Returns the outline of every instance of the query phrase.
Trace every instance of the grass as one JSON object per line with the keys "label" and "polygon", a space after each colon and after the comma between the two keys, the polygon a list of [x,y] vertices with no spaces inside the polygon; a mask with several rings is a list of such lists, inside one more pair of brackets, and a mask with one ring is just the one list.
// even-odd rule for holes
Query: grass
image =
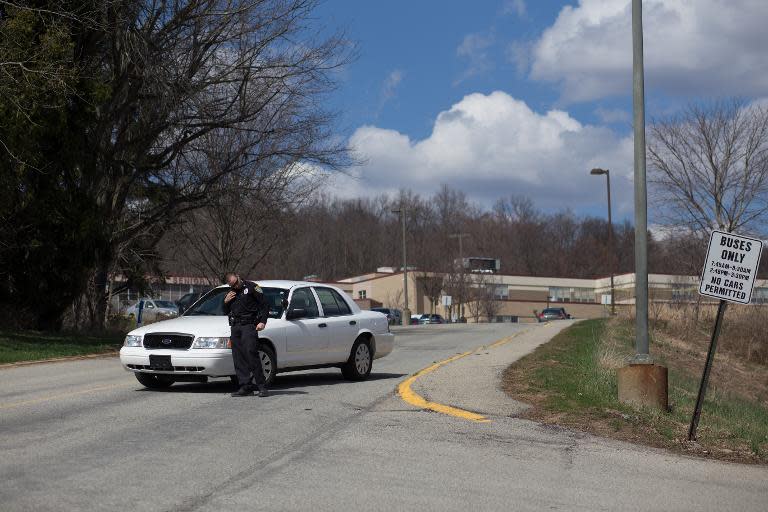
{"label": "grass", "polygon": [[[686,453],[743,462],[768,463],[768,404],[740,382],[736,384],[728,366],[732,363],[726,358],[715,358],[715,367],[720,366],[718,375],[713,372],[698,431],[698,443],[686,442],[688,425],[694,407],[703,360],[696,351],[685,350],[660,338],[652,340],[652,352],[658,363],[669,367],[669,396],[671,411],[665,412],[642,408],[638,409],[617,402],[616,372],[633,352],[633,325],[625,319],[583,321],[566,330],[528,356],[515,363],[505,371],[504,384],[508,394],[535,405],[526,415],[532,419],[578,429],[604,436],[666,448]],[[768,378],[768,367],[755,370],[764,383]]]}
{"label": "grass", "polygon": [[33,331],[0,331],[0,364],[56,358],[71,356],[77,356],[109,352],[118,350],[122,343],[124,335],[115,333],[91,336],[80,334],[49,333]]}

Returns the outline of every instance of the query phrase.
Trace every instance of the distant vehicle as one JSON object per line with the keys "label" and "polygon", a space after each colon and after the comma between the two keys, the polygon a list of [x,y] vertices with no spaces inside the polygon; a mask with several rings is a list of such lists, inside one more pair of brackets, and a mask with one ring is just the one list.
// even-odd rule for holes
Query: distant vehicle
{"label": "distant vehicle", "polygon": [[371,311],[379,312],[385,314],[387,318],[390,325],[400,325],[402,322],[402,316],[401,311],[396,309],[390,308],[371,308]]}
{"label": "distant vehicle", "polygon": [[422,325],[429,324],[442,324],[446,323],[444,319],[441,315],[437,314],[424,314],[419,317],[418,323]]}
{"label": "distant vehicle", "polygon": [[[394,348],[394,335],[390,332],[386,317],[380,313],[361,310],[343,291],[335,287],[308,282],[284,281],[259,281],[269,307],[269,318],[264,329],[259,335],[261,342],[259,354],[267,383],[271,383],[277,373],[313,368],[338,367],[346,379],[360,381],[368,378],[374,361],[389,354]],[[125,369],[134,373],[137,380],[147,388],[165,388],[176,382],[206,382],[208,378],[229,377],[234,381],[229,322],[223,307],[224,296],[232,289],[228,286],[220,286],[208,292],[180,317],[138,328],[128,333],[120,353],[120,360]]]}
{"label": "distant vehicle", "polygon": [[177,305],[171,301],[148,298],[143,298],[138,301],[126,309],[124,313],[126,317],[138,319],[139,304],[143,301],[144,303],[142,315],[142,322],[146,323],[169,318],[177,317],[179,314],[179,309]]}
{"label": "distant vehicle", "polygon": [[184,295],[179,299],[175,302],[179,310],[179,314],[183,314],[184,312],[201,297],[205,294],[204,293],[196,292],[192,292]]}
{"label": "distant vehicle", "polygon": [[547,308],[542,311],[539,315],[539,321],[561,320],[570,319],[571,315],[567,313],[564,308]]}

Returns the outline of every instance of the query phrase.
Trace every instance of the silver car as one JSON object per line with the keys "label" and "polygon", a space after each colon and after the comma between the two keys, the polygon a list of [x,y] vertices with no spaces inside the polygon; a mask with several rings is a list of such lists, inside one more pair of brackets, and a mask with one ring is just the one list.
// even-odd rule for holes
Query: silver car
{"label": "silver car", "polygon": [[165,319],[178,317],[179,313],[178,306],[174,303],[170,301],[148,298],[143,298],[125,310],[125,315],[129,318],[134,318],[138,320],[139,306],[142,301],[144,302],[142,316],[142,322],[147,323]]}

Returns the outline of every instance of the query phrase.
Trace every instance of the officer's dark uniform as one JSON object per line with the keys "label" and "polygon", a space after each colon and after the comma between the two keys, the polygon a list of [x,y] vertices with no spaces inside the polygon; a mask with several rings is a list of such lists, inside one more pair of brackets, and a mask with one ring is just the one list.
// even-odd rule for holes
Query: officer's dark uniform
{"label": "officer's dark uniform", "polygon": [[261,289],[252,282],[243,281],[240,290],[232,289],[237,295],[228,303],[224,303],[224,311],[229,317],[231,328],[231,338],[233,361],[238,382],[240,387],[254,388],[251,382],[252,374],[256,385],[261,389],[265,384],[265,378],[258,353],[260,344],[256,325],[260,323],[266,323],[268,319],[269,307]]}

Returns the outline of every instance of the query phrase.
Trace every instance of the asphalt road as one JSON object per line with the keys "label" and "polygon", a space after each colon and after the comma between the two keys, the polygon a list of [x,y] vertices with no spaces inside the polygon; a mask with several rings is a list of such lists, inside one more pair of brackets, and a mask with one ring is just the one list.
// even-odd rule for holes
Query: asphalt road
{"label": "asphalt road", "polygon": [[[408,375],[436,361],[516,333],[521,327],[510,324],[412,327],[398,336],[394,353],[375,363],[371,380],[361,383],[344,382],[336,369],[279,375],[271,398],[231,398],[229,384],[178,384],[162,392],[144,390],[113,358],[31,366],[0,371],[0,507],[2,511],[118,510],[203,511],[248,510],[542,510],[763,510],[768,509],[768,470],[683,458],[656,451],[539,425],[507,416],[492,417],[491,423],[476,423],[411,407],[394,394],[395,387]],[[431,385],[442,386],[438,377]]]}

